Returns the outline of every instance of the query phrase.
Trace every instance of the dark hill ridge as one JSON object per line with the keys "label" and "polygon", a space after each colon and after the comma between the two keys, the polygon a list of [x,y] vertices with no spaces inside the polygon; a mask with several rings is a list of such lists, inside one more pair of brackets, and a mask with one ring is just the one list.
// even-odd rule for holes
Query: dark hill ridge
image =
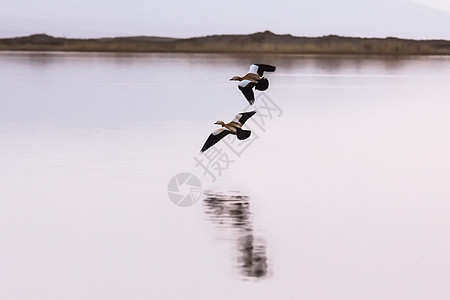
{"label": "dark hill ridge", "polygon": [[0,39],[0,51],[65,51],[88,52],[167,52],[232,53],[268,53],[291,54],[343,54],[416,55],[450,55],[450,41],[442,40],[410,40],[394,38],[364,38],[344,37],[333,35],[318,37],[297,37],[287,34],[282,36],[268,31],[245,35],[215,35],[183,39],[160,37],[149,37],[145,36],[90,39],[81,39],[59,38],[43,34],[39,34],[23,37]]}

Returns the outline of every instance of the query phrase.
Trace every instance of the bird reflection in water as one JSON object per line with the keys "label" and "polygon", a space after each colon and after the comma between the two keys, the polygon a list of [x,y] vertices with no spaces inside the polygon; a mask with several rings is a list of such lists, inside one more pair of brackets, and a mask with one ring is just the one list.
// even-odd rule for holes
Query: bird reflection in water
{"label": "bird reflection in water", "polygon": [[203,203],[207,219],[213,222],[218,230],[219,238],[229,240],[237,244],[237,268],[241,274],[246,278],[262,278],[268,276],[269,272],[269,264],[266,253],[267,251],[265,240],[260,236],[256,236],[251,219],[251,213],[249,205],[249,197],[235,193],[222,194],[217,192],[207,191],[206,198]]}

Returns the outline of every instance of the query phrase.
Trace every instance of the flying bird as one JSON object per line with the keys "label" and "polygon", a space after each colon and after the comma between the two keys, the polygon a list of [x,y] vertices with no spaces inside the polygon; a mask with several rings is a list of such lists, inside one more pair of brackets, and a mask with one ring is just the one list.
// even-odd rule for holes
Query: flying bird
{"label": "flying bird", "polygon": [[275,66],[264,64],[252,64],[249,69],[248,73],[242,77],[238,76],[235,76],[230,79],[230,81],[239,81],[238,87],[244,95],[244,96],[252,106],[255,100],[254,95],[253,88],[254,86],[256,90],[263,91],[267,89],[269,85],[269,82],[267,78],[263,77],[264,72],[273,72],[277,69]]}
{"label": "flying bird", "polygon": [[244,130],[241,128],[248,119],[254,115],[257,111],[245,112],[237,114],[233,120],[229,123],[225,123],[222,121],[218,121],[213,124],[221,125],[222,127],[212,132],[203,146],[200,152],[204,152],[222,139],[229,134],[236,135],[239,140],[244,140],[248,138],[251,134],[251,130]]}

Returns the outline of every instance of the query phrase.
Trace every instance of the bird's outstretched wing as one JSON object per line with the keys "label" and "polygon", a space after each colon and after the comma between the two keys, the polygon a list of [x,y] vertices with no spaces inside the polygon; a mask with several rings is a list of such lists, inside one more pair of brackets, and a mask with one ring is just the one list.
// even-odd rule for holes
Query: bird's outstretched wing
{"label": "bird's outstretched wing", "polygon": [[242,80],[238,85],[238,87],[241,91],[250,104],[251,104],[252,106],[255,101],[254,95],[253,88],[255,85],[256,84],[248,80]]}
{"label": "bird's outstretched wing", "polygon": [[265,71],[266,72],[274,72],[276,69],[276,67],[271,65],[263,64],[253,64],[250,66],[249,73],[259,74],[258,75],[262,77]]}
{"label": "bird's outstretched wing", "polygon": [[229,134],[230,132],[229,130],[224,128],[219,128],[221,129],[218,129],[212,133],[210,135],[203,146],[200,152],[204,152],[205,151],[221,140],[223,138]]}
{"label": "bird's outstretched wing", "polygon": [[236,115],[233,121],[233,122],[237,122],[241,124],[241,125],[245,125],[243,124],[256,113],[256,111],[253,111],[249,112],[243,112]]}

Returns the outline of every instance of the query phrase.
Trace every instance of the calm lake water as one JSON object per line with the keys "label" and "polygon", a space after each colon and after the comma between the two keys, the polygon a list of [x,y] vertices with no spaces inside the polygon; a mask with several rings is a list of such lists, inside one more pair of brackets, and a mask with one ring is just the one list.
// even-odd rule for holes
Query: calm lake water
{"label": "calm lake water", "polygon": [[[122,54],[0,53],[0,187],[1,195],[0,224],[0,299],[391,299],[450,299],[450,255],[450,139],[450,57],[408,57],[404,58],[312,56],[230,56],[224,55]],[[218,120],[231,121],[236,113],[251,109],[234,83],[227,80],[234,75],[244,75],[253,61],[277,65],[277,72],[266,74],[270,81],[270,89],[258,95],[254,108],[259,112],[244,125],[254,132],[245,145],[226,138],[202,156],[198,152]],[[171,202],[168,192],[171,180],[179,173],[192,174],[201,184],[198,202],[189,207],[180,207]],[[193,192],[187,185],[182,185],[180,194]]]}

